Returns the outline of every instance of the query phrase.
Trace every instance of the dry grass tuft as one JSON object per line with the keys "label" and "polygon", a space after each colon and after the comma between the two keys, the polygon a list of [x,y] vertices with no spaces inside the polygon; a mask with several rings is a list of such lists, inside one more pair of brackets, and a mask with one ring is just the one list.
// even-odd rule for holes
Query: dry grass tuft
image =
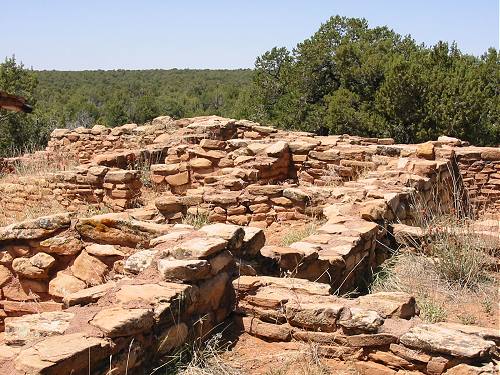
{"label": "dry grass tuft", "polygon": [[220,332],[213,335],[206,341],[198,339],[192,343],[186,344],[175,353],[167,358],[164,364],[152,370],[151,375],[155,374],[190,375],[244,375],[242,373],[228,364],[221,358],[221,354],[228,350],[229,343],[225,342],[222,338],[222,333]]}
{"label": "dry grass tuft", "polygon": [[300,228],[294,227],[292,228],[284,234],[281,240],[281,246],[290,246],[292,243],[301,241],[307,237],[317,233],[318,228],[322,225],[322,222],[314,218],[312,221],[306,224]]}
{"label": "dry grass tuft", "polygon": [[208,212],[204,211],[197,211],[196,214],[188,213],[184,216],[182,220],[182,224],[190,225],[194,227],[195,229],[199,229],[204,226],[210,223],[209,216]]}

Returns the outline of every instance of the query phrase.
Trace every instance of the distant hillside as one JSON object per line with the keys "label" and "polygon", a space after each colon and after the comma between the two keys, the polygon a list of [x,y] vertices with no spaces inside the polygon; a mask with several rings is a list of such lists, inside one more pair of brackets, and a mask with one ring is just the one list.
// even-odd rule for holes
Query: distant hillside
{"label": "distant hillside", "polygon": [[114,126],[129,122],[143,123],[159,115],[167,114],[177,117],[185,117],[206,114],[217,114],[225,116],[235,116],[241,89],[251,82],[252,70],[173,70],[140,70],[86,71],[36,71],[39,82],[35,95],[37,108],[60,127],[88,126],[97,122],[109,126]]}

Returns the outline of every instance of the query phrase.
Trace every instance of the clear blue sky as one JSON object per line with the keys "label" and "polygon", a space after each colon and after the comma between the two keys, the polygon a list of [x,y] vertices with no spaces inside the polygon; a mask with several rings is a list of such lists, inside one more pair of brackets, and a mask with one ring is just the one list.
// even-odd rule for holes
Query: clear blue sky
{"label": "clear blue sky", "polygon": [[323,21],[336,14],[366,18],[371,26],[386,25],[403,35],[410,34],[419,42],[433,44],[439,40],[456,41],[464,52],[480,55],[492,46],[499,49],[499,0],[263,0],[86,0],[30,0],[16,1],[0,0],[0,58],[14,54],[27,65],[39,69],[73,70],[94,69],[199,68],[252,68],[256,56],[275,46],[292,47],[315,32]]}

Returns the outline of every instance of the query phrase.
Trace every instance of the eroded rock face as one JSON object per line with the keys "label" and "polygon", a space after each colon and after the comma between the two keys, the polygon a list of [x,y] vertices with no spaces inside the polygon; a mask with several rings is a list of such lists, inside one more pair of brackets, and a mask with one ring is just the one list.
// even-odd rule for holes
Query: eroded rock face
{"label": "eroded rock face", "polygon": [[104,282],[105,277],[109,271],[107,265],[95,257],[90,255],[84,250],[75,260],[71,268],[73,275],[87,284],[92,286],[100,284]]}
{"label": "eroded rock face", "polygon": [[86,283],[80,279],[74,276],[67,274],[63,272],[58,272],[57,276],[49,281],[49,293],[53,296],[63,298],[73,293],[77,292],[86,288]]}
{"label": "eroded rock face", "polygon": [[48,254],[44,253],[39,253],[29,258],[17,258],[13,260],[12,266],[16,273],[25,277],[29,279],[43,279],[48,278],[48,274],[51,267],[55,264],[56,260]]}
{"label": "eroded rock face", "polygon": [[65,312],[42,312],[44,313],[27,315],[20,317],[5,318],[5,341],[8,345],[23,346],[31,341],[35,341],[41,338],[57,335],[62,335],[69,326],[69,322],[74,318],[74,314]]}
{"label": "eroded rock face", "polygon": [[157,252],[156,250],[144,250],[135,253],[126,259],[124,266],[125,270],[132,273],[137,274],[143,271],[151,265],[155,256],[156,256]]}
{"label": "eroded rock face", "polygon": [[162,259],[158,261],[158,271],[164,280],[172,280],[193,281],[207,278],[210,274],[210,264],[205,260],[180,260],[176,259],[172,260],[166,259]]}
{"label": "eroded rock face", "polygon": [[40,247],[44,250],[43,251],[49,254],[64,255],[73,255],[77,254],[82,250],[83,246],[82,242],[76,237],[74,232],[70,232],[68,233],[63,233],[63,234],[48,238],[40,243]]}
{"label": "eroded rock face", "polygon": [[465,334],[459,331],[436,325],[424,324],[413,328],[407,333],[400,338],[401,343],[411,348],[418,349],[441,354],[451,355],[455,357],[466,358],[480,358],[489,356],[495,349],[495,342],[488,341],[476,336]]}
{"label": "eroded rock face", "polygon": [[43,239],[60,230],[69,227],[71,221],[70,214],[66,213],[64,214],[58,214],[50,216],[46,216],[35,219],[9,225],[5,227],[0,227],[0,241],[26,239],[24,240]]}
{"label": "eroded rock face", "polygon": [[118,245],[131,247],[135,247],[139,244],[147,244],[152,234],[161,234],[163,227],[150,223],[143,223],[126,218],[120,214],[106,214],[84,219],[79,219],[75,227],[82,237],[101,244]]}

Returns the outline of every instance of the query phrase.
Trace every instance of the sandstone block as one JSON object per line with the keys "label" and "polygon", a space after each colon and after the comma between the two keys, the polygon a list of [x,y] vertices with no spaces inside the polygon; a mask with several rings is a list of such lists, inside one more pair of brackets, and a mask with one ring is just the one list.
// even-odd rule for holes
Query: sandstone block
{"label": "sandstone block", "polygon": [[154,322],[153,312],[151,310],[143,309],[129,309],[117,307],[100,310],[89,323],[102,331],[109,337],[131,336],[149,329],[153,326]]}
{"label": "sandstone block", "polygon": [[55,264],[56,260],[51,256],[45,253],[38,253],[30,258],[17,258],[13,260],[12,266],[15,272],[20,275],[29,279],[43,279],[47,278],[50,268]]}
{"label": "sandstone block", "polygon": [[468,334],[449,328],[436,325],[427,324],[423,324],[418,326],[414,327],[400,338],[400,342],[404,345],[408,347],[429,352],[450,355],[461,358],[481,358],[490,356],[495,349],[495,342],[485,340],[477,336]]}
{"label": "sandstone block", "polygon": [[210,264],[205,260],[177,260],[162,259],[158,261],[158,270],[163,279],[167,280],[171,280],[194,281],[206,278],[210,275]]}
{"label": "sandstone block", "polygon": [[41,338],[63,334],[69,326],[70,321],[74,318],[74,314],[72,313],[56,311],[58,312],[45,312],[37,314],[32,314],[19,317],[5,318],[5,342],[9,345],[15,345],[20,346],[32,341],[36,341]]}
{"label": "sandstone block", "polygon": [[143,250],[133,254],[126,259],[124,266],[125,270],[132,273],[137,274],[143,271],[151,265],[155,256],[158,252],[155,250]]}
{"label": "sandstone block", "polygon": [[85,282],[72,275],[66,274],[62,272],[58,272],[56,277],[49,281],[49,293],[53,296],[60,297],[62,298],[68,295],[79,291],[85,289],[86,285]]}
{"label": "sandstone block", "polygon": [[17,370],[27,374],[37,374],[54,375],[76,373],[81,373],[88,370],[88,358],[91,357],[93,362],[98,362],[108,356],[110,352],[110,345],[108,341],[100,338],[90,337],[82,333],[75,333],[64,335],[50,337],[36,344],[32,347],[22,350],[15,361],[15,366]]}
{"label": "sandstone block", "polygon": [[216,254],[225,249],[227,245],[227,241],[221,238],[213,237],[207,238],[196,238],[182,243],[178,245],[173,249],[168,252],[175,257],[184,257],[205,258]]}
{"label": "sandstone block", "polygon": [[86,251],[83,251],[75,260],[71,268],[72,274],[87,284],[93,286],[104,283],[104,279],[108,272],[107,265],[97,258],[88,254]]}

